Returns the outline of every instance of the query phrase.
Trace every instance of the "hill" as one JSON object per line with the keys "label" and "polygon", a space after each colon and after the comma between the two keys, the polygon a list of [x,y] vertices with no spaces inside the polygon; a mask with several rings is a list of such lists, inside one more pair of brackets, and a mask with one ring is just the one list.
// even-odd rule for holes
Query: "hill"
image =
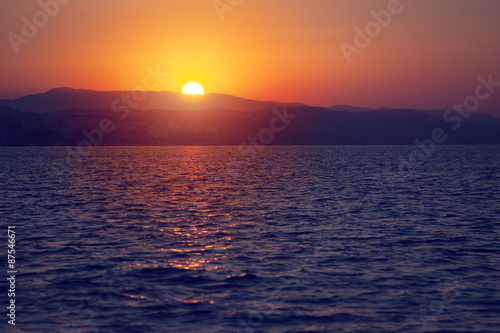
{"label": "hill", "polygon": [[500,144],[500,119],[491,116],[473,115],[466,119],[461,120],[459,128],[455,130],[456,122],[446,122],[441,118],[417,111],[409,110],[377,110],[353,112],[337,111],[322,108],[301,106],[291,107],[282,106],[278,108],[267,108],[248,111],[214,108],[195,111],[158,109],[143,110],[120,108],[112,110],[108,108],[96,109],[75,108],[58,112],[32,113],[0,106],[0,145],[53,145],[76,146],[84,141],[95,141],[94,145],[238,145],[242,144],[255,145],[269,144],[274,145],[339,145],[352,144],[373,145],[414,144],[416,139],[421,140],[431,137],[433,131],[438,128],[442,129],[448,137],[445,144]]}

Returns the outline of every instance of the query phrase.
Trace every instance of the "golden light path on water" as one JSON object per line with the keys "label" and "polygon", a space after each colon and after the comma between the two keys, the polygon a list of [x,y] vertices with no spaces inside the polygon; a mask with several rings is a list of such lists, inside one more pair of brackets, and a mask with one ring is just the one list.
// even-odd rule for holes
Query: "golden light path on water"
{"label": "golden light path on water", "polygon": [[[161,279],[176,279],[180,269],[186,271],[190,277],[195,279],[205,272],[215,272],[224,270],[225,264],[221,262],[227,258],[234,237],[228,230],[236,226],[229,212],[216,212],[215,208],[225,194],[226,189],[218,188],[212,180],[205,176],[218,167],[207,163],[206,152],[195,147],[180,148],[176,151],[181,157],[182,162],[175,166],[178,171],[173,176],[170,169],[163,169],[163,181],[165,185],[154,200],[157,204],[150,205],[144,194],[139,198],[152,210],[160,208],[163,216],[150,223],[143,223],[140,229],[146,229],[147,233],[162,240],[160,248],[146,241],[138,250],[139,254],[132,251],[126,254],[131,260],[127,265],[126,271],[132,274],[151,274],[165,276]],[[132,288],[124,293],[130,300],[145,302],[178,302],[187,304],[204,303],[213,304],[213,300],[209,298],[183,296],[182,292],[167,288],[162,295],[149,295],[147,291],[140,291]],[[183,178],[182,185],[171,185],[178,177]],[[146,259],[141,253],[151,251],[150,257]],[[147,193],[149,200],[151,194]]]}
{"label": "golden light path on water", "polygon": [[177,227],[167,228],[161,228],[157,231],[170,235],[177,235],[182,241],[183,247],[160,248],[158,252],[164,252],[170,254],[174,253],[180,256],[185,256],[185,258],[169,258],[162,260],[152,260],[148,263],[140,262],[135,262],[128,265],[131,268],[162,268],[171,267],[179,269],[194,270],[215,270],[219,268],[215,263],[226,257],[226,255],[216,255],[206,256],[206,252],[216,253],[223,252],[229,248],[229,245],[223,245],[228,243],[233,239],[229,236],[220,238],[217,243],[207,243],[205,239],[221,232],[219,229],[213,230],[209,230],[199,227],[193,226],[186,230]]}

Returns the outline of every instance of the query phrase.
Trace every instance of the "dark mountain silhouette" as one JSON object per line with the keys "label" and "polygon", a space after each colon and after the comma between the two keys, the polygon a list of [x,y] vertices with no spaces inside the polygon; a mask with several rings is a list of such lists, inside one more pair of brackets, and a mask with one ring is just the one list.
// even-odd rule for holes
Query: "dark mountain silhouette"
{"label": "dark mountain silhouette", "polygon": [[[157,92],[147,92],[143,98],[142,93],[133,94],[131,91],[108,91],[104,92],[89,90],[66,88],[55,88],[45,93],[29,95],[13,100],[0,99],[0,106],[15,108],[23,111],[35,113],[44,113],[78,108],[87,109],[109,109],[115,106],[121,106],[128,104],[130,108],[143,109],[198,110],[213,108],[229,109],[240,111],[248,111],[282,106],[284,103],[268,101],[259,101],[241,98],[225,94],[210,93],[203,96],[187,96],[177,92],[169,92],[165,91]],[[291,105],[296,106],[301,105],[300,103],[292,103]]]}
{"label": "dark mountain silhouette", "polygon": [[[109,99],[118,98],[126,92],[97,92],[69,89],[54,89],[47,93],[27,96],[11,102],[11,106],[0,106],[0,145],[56,145],[75,146],[84,141],[92,141],[92,145],[239,145],[243,143],[248,145],[261,144],[287,145],[390,144],[414,144],[416,140],[430,139],[435,128],[441,128],[447,136],[446,144],[500,144],[500,119],[488,114],[472,114],[466,118],[446,122],[438,111],[426,112],[402,109],[369,109],[344,106],[326,108],[305,106],[300,104],[285,105],[281,103],[247,100],[232,96],[214,94],[200,98],[165,92],[158,93],[148,92],[148,101],[140,104],[140,109],[126,109],[122,107],[111,110]],[[176,105],[180,108],[143,108],[144,105]],[[78,105],[80,102],[82,106],[55,111],[55,109]],[[38,112],[25,112],[36,108]],[[197,109],[209,105],[218,106]]]}
{"label": "dark mountain silhouette", "polygon": [[357,107],[346,105],[333,105],[335,106],[325,107],[325,109],[326,109],[334,111],[352,112],[371,111],[376,110],[372,108],[369,108]]}

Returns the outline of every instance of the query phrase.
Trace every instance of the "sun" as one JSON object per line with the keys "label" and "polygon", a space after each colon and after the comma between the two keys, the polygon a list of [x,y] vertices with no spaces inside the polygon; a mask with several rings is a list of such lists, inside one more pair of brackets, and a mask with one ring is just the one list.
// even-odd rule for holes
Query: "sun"
{"label": "sun", "polygon": [[195,82],[190,82],[186,84],[185,84],[182,90],[183,95],[184,94],[195,95],[204,95],[204,91],[203,87],[199,84]]}

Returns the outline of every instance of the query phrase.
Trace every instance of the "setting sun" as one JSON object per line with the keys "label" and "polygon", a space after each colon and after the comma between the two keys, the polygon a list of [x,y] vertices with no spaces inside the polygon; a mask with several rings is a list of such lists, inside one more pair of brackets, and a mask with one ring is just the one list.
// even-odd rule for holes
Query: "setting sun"
{"label": "setting sun", "polygon": [[204,95],[204,91],[203,87],[199,84],[195,82],[190,82],[183,86],[182,92],[183,94],[196,95]]}

